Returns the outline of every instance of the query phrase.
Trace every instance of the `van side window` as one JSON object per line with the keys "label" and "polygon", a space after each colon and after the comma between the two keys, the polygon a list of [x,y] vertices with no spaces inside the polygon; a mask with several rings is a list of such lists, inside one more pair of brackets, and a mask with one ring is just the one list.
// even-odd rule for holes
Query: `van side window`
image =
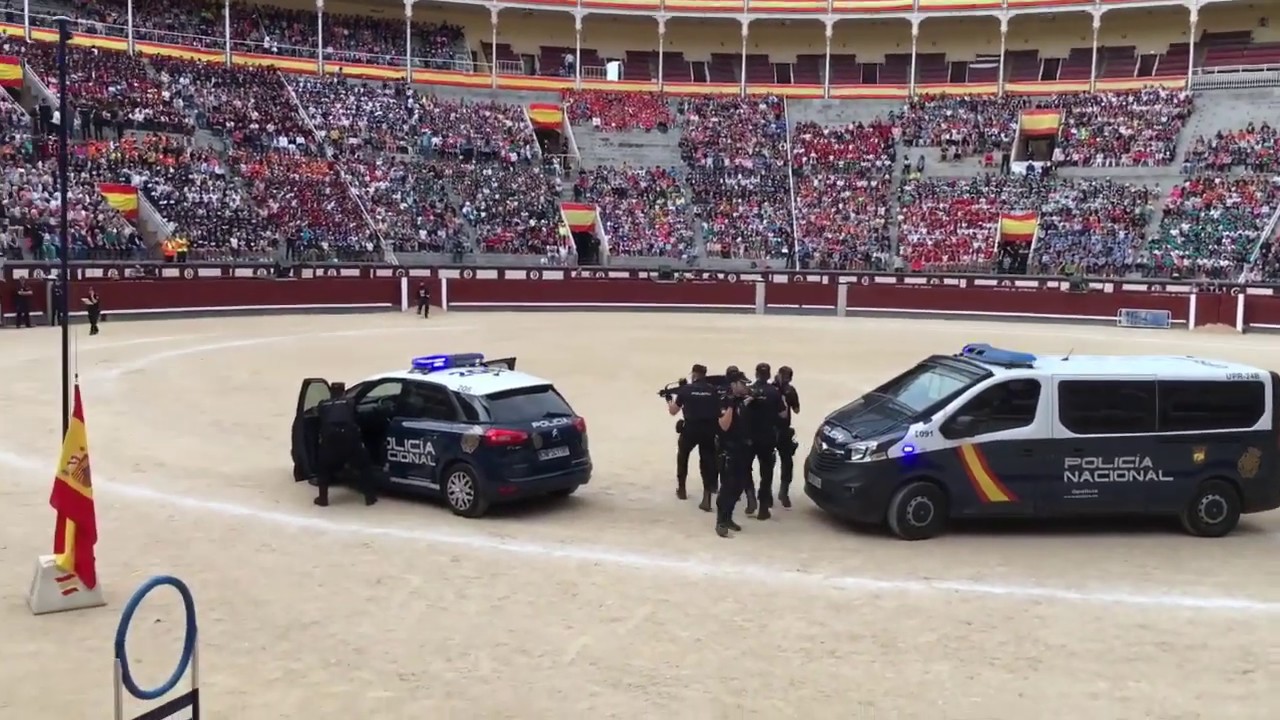
{"label": "van side window", "polygon": [[1265,411],[1265,384],[1257,381],[1169,381],[1160,380],[1158,384],[1159,432],[1172,432],[1238,430],[1251,428],[1261,419]]}
{"label": "van side window", "polygon": [[[1035,420],[1041,392],[1041,383],[1033,379],[1016,379],[995,384],[982,391],[959,408],[941,428],[942,435],[949,439],[982,435],[1030,426]],[[971,418],[960,422],[960,418]]]}
{"label": "van side window", "polygon": [[1058,406],[1059,420],[1064,428],[1076,435],[1136,434],[1157,432],[1157,383],[1153,380],[1064,380],[1058,383]]}

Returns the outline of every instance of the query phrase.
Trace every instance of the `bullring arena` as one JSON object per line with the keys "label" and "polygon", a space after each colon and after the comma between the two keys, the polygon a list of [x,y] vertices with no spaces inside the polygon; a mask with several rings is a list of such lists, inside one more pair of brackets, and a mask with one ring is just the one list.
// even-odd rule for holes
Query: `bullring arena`
{"label": "bullring arena", "polygon": [[[1280,522],[1273,514],[1247,517],[1232,538],[1213,542],[1182,536],[1170,524],[1058,526],[1049,529],[964,527],[937,541],[906,543],[832,523],[805,498],[767,523],[751,520],[732,542],[714,537],[709,516],[673,496],[671,420],[652,391],[696,359],[714,367],[765,360],[793,365],[805,405],[797,427],[805,446],[824,413],[916,360],[978,340],[1043,353],[1197,354],[1274,365],[1275,338],[1214,329],[1139,331],[1104,326],[891,317],[813,308],[821,316],[680,312],[505,312],[499,300],[491,312],[332,314],[107,322],[100,337],[77,336],[102,537],[97,554],[110,608],[31,618],[22,602],[33,559],[46,550],[53,519],[46,500],[57,447],[57,413],[48,400],[57,384],[56,330],[0,333],[0,358],[8,378],[0,461],[6,480],[3,547],[4,717],[98,716],[110,701],[110,640],[121,604],[134,585],[153,573],[175,573],[193,588],[201,609],[201,701],[209,717],[647,717],[712,718],[1273,717],[1271,639],[1280,627],[1280,582],[1272,568]],[[578,495],[468,522],[430,504],[388,498],[370,509],[341,489],[329,509],[314,508],[311,488],[291,482],[287,433],[300,377],[356,380],[428,351],[474,350],[519,357],[520,367],[554,379],[589,423],[596,475]],[[144,604],[128,647],[141,685],[152,686],[168,673],[183,635],[175,596],[159,593]],[[108,285],[122,299],[143,285],[174,300],[205,298],[231,278]],[[361,283],[379,282],[396,310],[395,280],[251,281],[358,297]],[[732,300],[736,283],[663,285],[674,300],[717,293]],[[991,289],[1023,307],[1038,293]],[[575,281],[622,288],[653,281]]]}
{"label": "bullring arena", "polygon": [[[1277,513],[1247,516],[1230,538],[1200,541],[1163,522],[959,526],[939,539],[911,544],[833,522],[805,498],[725,542],[694,503],[674,497],[672,421],[653,391],[697,363],[792,365],[804,405],[797,422],[802,455],[823,415],[922,357],[977,341],[1034,353],[1198,354],[1279,369],[1280,288],[1280,32],[1275,3],[1100,0],[546,0],[503,2],[33,0],[7,4],[0,19],[0,318],[0,492],[0,720],[106,717],[112,702],[112,636],[132,590],[158,573],[183,578],[199,604],[201,704],[208,719],[736,719],[1273,719],[1280,620]],[[590,426],[594,479],[574,496],[461,520],[439,506],[390,497],[369,508],[341,488],[326,510],[290,475],[289,427],[302,377],[355,381],[427,353],[454,351],[518,356],[520,369],[553,379]],[[76,326],[76,364],[84,394],[100,537],[96,550],[107,607],[34,617],[25,605],[34,559],[51,552],[50,488],[58,455],[59,336],[47,323],[62,252],[74,310],[93,286],[108,317],[100,336]],[[152,688],[171,672],[185,630],[175,595],[161,591],[139,609],[127,646],[139,685]],[[1167,311],[1169,330],[1117,328],[1122,309]],[[67,128],[72,148],[65,206],[55,182],[57,138]],[[60,82],[55,16],[71,16],[66,83]],[[11,330],[27,288],[37,327]],[[437,308],[426,321],[411,312],[420,285]],[[125,718],[149,707],[126,698]]]}

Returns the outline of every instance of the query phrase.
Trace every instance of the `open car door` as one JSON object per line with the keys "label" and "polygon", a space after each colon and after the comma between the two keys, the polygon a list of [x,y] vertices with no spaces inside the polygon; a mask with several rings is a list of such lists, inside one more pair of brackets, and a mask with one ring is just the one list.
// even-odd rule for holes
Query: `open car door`
{"label": "open car door", "polygon": [[291,435],[291,454],[293,462],[293,473],[295,482],[314,477],[318,453],[318,437],[319,423],[316,408],[319,403],[330,398],[332,394],[330,383],[323,378],[307,378],[302,381],[297,401]]}
{"label": "open car door", "polygon": [[515,370],[517,357],[512,357],[508,358],[500,358],[483,362],[485,367],[505,369],[508,370]]}

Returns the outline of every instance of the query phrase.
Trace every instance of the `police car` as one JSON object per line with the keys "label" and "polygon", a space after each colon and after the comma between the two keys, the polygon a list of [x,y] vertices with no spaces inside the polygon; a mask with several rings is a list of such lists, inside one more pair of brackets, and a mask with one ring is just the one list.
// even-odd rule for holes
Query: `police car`
{"label": "police car", "polygon": [[974,343],[953,356],[935,355],[828,416],[818,430],[804,465],[806,494],[824,510],[853,522],[886,524],[896,536],[913,541],[939,535],[951,518],[1044,517],[1151,514],[1178,517],[1187,532],[1202,537],[1221,537],[1234,529],[1241,515],[1280,508],[1280,470],[1275,416],[1280,380],[1276,373],[1239,364],[1191,357],[1037,356]]}
{"label": "police car", "polygon": [[[354,401],[365,444],[386,488],[443,499],[456,514],[468,517],[482,516],[492,504],[543,495],[568,496],[589,481],[592,471],[585,420],[576,414],[550,381],[515,371],[515,358],[487,361],[479,353],[416,357],[408,370],[380,374],[349,387],[345,395]],[[294,420],[292,450],[295,480],[315,465],[318,432],[317,405],[332,395],[328,381],[311,377],[302,382]]]}

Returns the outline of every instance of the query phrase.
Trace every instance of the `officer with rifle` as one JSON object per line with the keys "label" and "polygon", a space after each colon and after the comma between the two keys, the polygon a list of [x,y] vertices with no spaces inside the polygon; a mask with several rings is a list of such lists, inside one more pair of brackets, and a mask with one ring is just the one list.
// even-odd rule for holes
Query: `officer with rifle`
{"label": "officer with rifle", "polygon": [[678,441],[676,465],[677,485],[676,496],[682,500],[687,498],[686,483],[688,472],[689,455],[696,446],[699,453],[699,470],[703,486],[703,496],[699,508],[707,513],[711,511],[711,498],[717,491],[716,424],[719,413],[719,390],[708,381],[706,365],[696,364],[692,366],[688,383],[679,386],[673,394],[667,396],[669,413],[673,416],[683,412],[683,418],[677,422]]}

